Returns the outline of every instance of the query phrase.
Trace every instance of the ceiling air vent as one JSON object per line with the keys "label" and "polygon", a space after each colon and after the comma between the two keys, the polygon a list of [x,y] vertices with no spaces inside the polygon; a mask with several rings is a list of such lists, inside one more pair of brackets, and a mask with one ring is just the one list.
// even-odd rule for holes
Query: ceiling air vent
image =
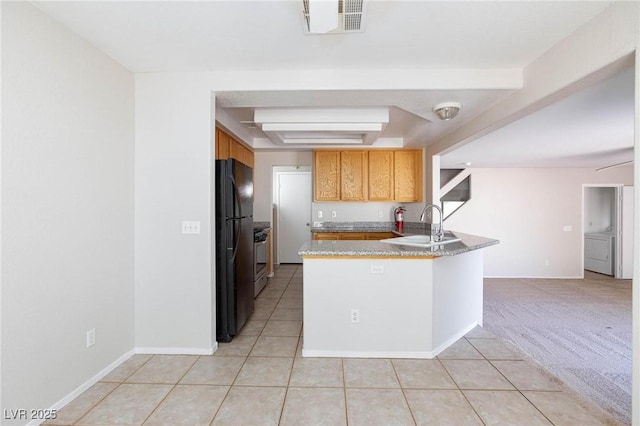
{"label": "ceiling air vent", "polygon": [[338,3],[338,27],[326,33],[312,33],[310,30],[310,23],[311,19],[310,15],[309,0],[303,0],[304,33],[309,34],[338,34],[364,31],[364,18],[366,6],[366,0],[336,0]]}

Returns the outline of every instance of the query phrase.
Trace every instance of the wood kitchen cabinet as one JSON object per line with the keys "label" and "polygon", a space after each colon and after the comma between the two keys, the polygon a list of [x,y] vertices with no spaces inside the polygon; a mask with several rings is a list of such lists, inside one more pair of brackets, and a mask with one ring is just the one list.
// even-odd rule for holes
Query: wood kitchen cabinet
{"label": "wood kitchen cabinet", "polygon": [[422,201],[422,150],[416,149],[399,150],[314,150],[314,201],[379,201],[402,202],[417,202]]}
{"label": "wood kitchen cabinet", "polygon": [[396,235],[391,232],[317,232],[313,234],[313,239],[316,240],[378,240],[395,237]]}
{"label": "wood kitchen cabinet", "polygon": [[340,238],[340,233],[332,232],[316,232],[312,234],[313,236],[313,240],[339,240]]}
{"label": "wood kitchen cabinet", "polygon": [[246,165],[253,168],[254,166],[254,152],[249,148],[240,142],[236,140],[223,130],[216,128],[216,146],[215,159],[224,159],[233,158]]}
{"label": "wood kitchen cabinet", "polygon": [[245,164],[253,168],[254,163],[253,158],[253,152],[248,148],[236,141],[232,140],[229,151],[230,151],[229,157],[237,160],[244,164]]}
{"label": "wood kitchen cabinet", "polygon": [[215,159],[225,159],[230,158],[229,154],[229,150],[231,138],[228,134],[221,130],[216,128],[216,154]]}
{"label": "wood kitchen cabinet", "polygon": [[335,150],[316,150],[314,154],[314,201],[367,201],[367,181],[368,177],[367,150],[359,150],[339,151]]}
{"label": "wood kitchen cabinet", "polygon": [[394,201],[405,202],[417,202],[422,201],[422,154],[421,150],[394,150]]}
{"label": "wood kitchen cabinet", "polygon": [[367,151],[361,150],[340,151],[340,186],[341,194],[340,199],[343,201],[367,201],[367,184],[368,174]]}
{"label": "wood kitchen cabinet", "polygon": [[366,240],[379,240],[397,237],[399,235],[396,235],[391,232],[367,232],[366,235]]}
{"label": "wood kitchen cabinet", "polygon": [[340,151],[326,150],[314,151],[314,201],[340,201],[340,174],[341,170],[340,163]]}
{"label": "wood kitchen cabinet", "polygon": [[371,201],[390,201],[394,200],[394,150],[370,150],[368,156],[368,172],[369,176],[368,183],[368,199]]}

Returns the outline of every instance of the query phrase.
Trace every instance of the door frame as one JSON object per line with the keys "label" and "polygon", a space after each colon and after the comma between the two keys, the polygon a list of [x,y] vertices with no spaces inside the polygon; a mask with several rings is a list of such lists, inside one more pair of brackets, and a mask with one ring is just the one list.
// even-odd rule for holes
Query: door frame
{"label": "door frame", "polygon": [[614,206],[615,210],[614,215],[616,219],[615,228],[613,232],[615,236],[614,253],[614,278],[618,279],[622,278],[621,272],[622,264],[622,240],[621,236],[622,226],[620,222],[621,220],[621,211],[622,205],[621,195],[624,185],[625,184],[582,184],[582,208],[581,231],[583,235],[581,244],[582,250],[581,249],[582,254],[581,258],[582,264],[582,276],[584,279],[584,257],[585,245],[584,241],[585,205],[585,193],[588,188],[613,188],[615,200]]}
{"label": "door frame", "polygon": [[[280,219],[277,213],[278,209],[279,189],[280,189],[278,184],[280,175],[304,172],[308,173],[312,179],[312,167],[309,165],[293,165],[291,166],[272,166],[272,196],[271,223],[275,225],[275,232],[272,232],[273,237],[272,246],[272,259],[274,259],[274,264],[280,265],[279,251],[280,231],[281,227],[279,221]],[[312,199],[309,199],[309,203],[312,208]],[[309,223],[311,223],[311,215],[309,218]]]}

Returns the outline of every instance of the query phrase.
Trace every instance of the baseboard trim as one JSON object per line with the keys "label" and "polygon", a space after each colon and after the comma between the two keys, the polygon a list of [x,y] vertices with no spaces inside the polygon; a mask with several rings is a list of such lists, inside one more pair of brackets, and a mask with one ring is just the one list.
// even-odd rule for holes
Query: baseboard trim
{"label": "baseboard trim", "polygon": [[319,357],[342,358],[395,358],[424,359],[433,359],[436,355],[434,352],[422,351],[356,351],[338,350],[334,351],[330,350],[309,350],[302,348],[302,357]]}
{"label": "baseboard trim", "polygon": [[555,279],[562,280],[567,279],[565,280],[583,279],[583,276],[576,276],[572,277],[568,276],[560,276],[562,277],[554,276],[485,276],[482,278],[497,279]]}
{"label": "baseboard trim", "polygon": [[472,324],[450,338],[438,346],[433,350],[434,356],[438,355],[454,343],[463,337],[477,326],[482,325],[475,321]]}
{"label": "baseboard trim", "polygon": [[[210,348],[166,348],[144,347],[137,347],[127,352],[103,369],[98,373],[49,408],[51,410],[60,410],[70,402],[79,396],[124,362],[136,354],[154,354],[163,355],[167,354],[172,355],[178,354],[183,355],[211,355],[218,349],[218,343],[215,342]],[[33,420],[26,425],[29,426],[36,426],[42,424],[45,420]]]}
{"label": "baseboard trim", "polygon": [[[124,362],[130,358],[135,354],[135,351],[132,349],[107,366],[94,376],[81,385],[66,396],[51,406],[48,410],[59,410],[83,393]],[[37,426],[44,422],[44,420],[33,420],[26,424],[29,426]]]}
{"label": "baseboard trim", "polygon": [[170,355],[212,355],[216,351],[218,347],[218,343],[214,342],[212,346],[208,348],[194,348],[156,347],[135,347],[135,353],[138,354]]}

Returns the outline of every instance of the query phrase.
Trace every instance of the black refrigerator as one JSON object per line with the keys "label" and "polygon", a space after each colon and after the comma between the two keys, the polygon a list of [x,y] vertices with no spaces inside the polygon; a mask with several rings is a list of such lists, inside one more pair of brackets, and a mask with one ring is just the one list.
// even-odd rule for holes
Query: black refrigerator
{"label": "black refrigerator", "polygon": [[254,310],[254,285],[253,192],[252,169],[233,159],[216,160],[215,222],[216,226],[216,301],[217,317],[216,338],[217,342],[229,342],[240,330]]}

